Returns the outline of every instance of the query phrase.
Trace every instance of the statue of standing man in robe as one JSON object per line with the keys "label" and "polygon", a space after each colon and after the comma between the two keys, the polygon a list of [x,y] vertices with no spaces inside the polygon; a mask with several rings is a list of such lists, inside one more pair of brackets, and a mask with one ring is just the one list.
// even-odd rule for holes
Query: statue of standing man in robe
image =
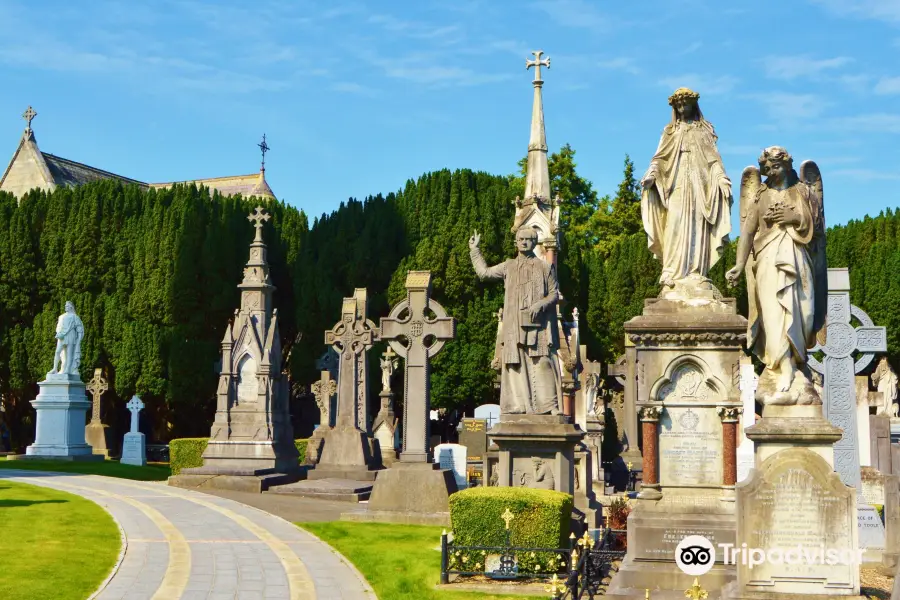
{"label": "statue of standing man in robe", "polygon": [[65,311],[58,319],[55,335],[57,342],[52,370],[48,373],[48,377],[56,374],[78,375],[81,358],[81,343],[85,333],[83,323],[76,313],[72,302],[68,301],[65,304]]}
{"label": "statue of standing man in robe", "polygon": [[537,242],[537,231],[524,226],[516,232],[517,257],[489,267],[486,263],[479,248],[480,236],[476,231],[469,241],[470,256],[475,272],[481,280],[504,280],[505,292],[498,351],[501,368],[501,414],[559,414],[561,410],[561,378],[556,350],[559,346],[556,307],[558,299],[558,285],[555,266],[537,257],[533,252]]}
{"label": "statue of standing man in robe", "polygon": [[712,124],[705,120],[698,103],[699,94],[687,88],[679,88],[668,98],[672,109],[672,121],[664,128],[659,146],[641,183],[642,188],[641,211],[649,249],[662,263],[660,282],[663,287],[660,297],[678,299],[715,296],[714,287],[708,276],[709,269],[720,259],[730,231],[730,213],[732,202],[732,187],[717,149],[717,138]]}

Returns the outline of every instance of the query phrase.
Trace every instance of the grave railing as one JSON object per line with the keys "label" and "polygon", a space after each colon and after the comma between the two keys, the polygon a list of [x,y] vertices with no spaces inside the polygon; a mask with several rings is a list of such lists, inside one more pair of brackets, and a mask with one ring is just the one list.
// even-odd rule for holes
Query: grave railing
{"label": "grave railing", "polygon": [[612,575],[613,563],[624,558],[626,552],[622,541],[626,530],[603,529],[596,539],[587,534],[578,540],[570,555],[569,568],[561,579],[557,573],[552,576],[546,589],[552,600],[578,600],[599,598],[605,594],[604,580]]}
{"label": "grave railing", "polygon": [[[586,532],[582,538],[571,537],[567,548],[538,548],[513,546],[510,539],[510,530],[507,528],[504,546],[456,545],[445,530],[441,537],[441,584],[449,584],[451,576],[484,576],[496,580],[533,579],[570,584],[577,590],[597,590],[603,578],[607,576],[613,562],[624,557],[625,549],[619,549],[625,530],[600,529],[594,536]],[[566,599],[593,598],[593,595],[567,595]]]}

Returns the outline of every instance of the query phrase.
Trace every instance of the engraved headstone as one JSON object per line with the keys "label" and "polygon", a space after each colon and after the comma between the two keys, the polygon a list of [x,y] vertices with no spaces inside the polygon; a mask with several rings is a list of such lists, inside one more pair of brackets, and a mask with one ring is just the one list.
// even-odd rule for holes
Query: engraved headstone
{"label": "engraved headstone", "polygon": [[139,413],[144,408],[144,404],[139,397],[135,395],[126,405],[131,414],[131,425],[130,430],[124,437],[122,454],[120,461],[123,464],[142,466],[146,465],[146,443],[144,434],[139,432],[138,427]]}
{"label": "engraved headstone", "polygon": [[434,448],[434,462],[440,465],[441,470],[452,470],[457,486],[460,490],[467,488],[467,448],[459,444],[440,444]]}
{"label": "engraved headstone", "polygon": [[459,443],[467,448],[467,462],[474,463],[481,463],[487,450],[487,422],[485,419],[467,418],[463,418],[461,422],[459,436]]}

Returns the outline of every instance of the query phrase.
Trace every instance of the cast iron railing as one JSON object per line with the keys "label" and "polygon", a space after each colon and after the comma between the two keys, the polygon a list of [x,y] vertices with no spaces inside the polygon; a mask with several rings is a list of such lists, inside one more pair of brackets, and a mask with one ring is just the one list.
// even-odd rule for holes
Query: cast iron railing
{"label": "cast iron railing", "polygon": [[558,574],[554,574],[549,582],[547,590],[551,595],[552,600],[578,600],[600,598],[605,592],[604,579],[611,576],[613,563],[624,558],[626,552],[624,542],[626,532],[622,530],[603,529],[596,540],[588,535],[580,538],[570,554],[569,567],[566,574],[561,579]]}

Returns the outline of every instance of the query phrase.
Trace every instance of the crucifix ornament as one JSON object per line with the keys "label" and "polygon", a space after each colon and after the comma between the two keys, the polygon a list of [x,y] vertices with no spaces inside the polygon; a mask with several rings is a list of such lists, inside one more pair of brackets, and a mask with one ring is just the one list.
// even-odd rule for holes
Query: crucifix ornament
{"label": "crucifix ornament", "polygon": [[339,356],[338,381],[338,395],[336,427],[348,426],[367,431],[367,402],[365,374],[366,368],[365,353],[378,339],[378,331],[374,323],[366,318],[366,289],[356,289],[353,297],[343,299],[341,320],[330,330],[325,332],[325,343],[332,346]]}
{"label": "crucifix ornament", "polygon": [[455,318],[447,316],[446,309],[430,298],[431,286],[431,273],[427,271],[409,271],[406,282],[407,298],[394,306],[388,317],[381,319],[380,338],[388,342],[390,346],[405,362],[405,378],[403,424],[403,434],[401,462],[429,462],[428,454],[430,395],[429,362],[443,347],[446,341],[455,338]]}
{"label": "crucifix ornament", "polygon": [[86,390],[91,393],[93,401],[91,423],[101,423],[100,408],[100,402],[102,394],[108,390],[108,382],[103,376],[103,372],[102,368],[95,368],[93,377],[86,386]]}
{"label": "crucifix ornament", "polygon": [[31,131],[31,123],[34,117],[36,117],[38,113],[30,106],[29,106],[22,116],[26,121],[26,131]]}

